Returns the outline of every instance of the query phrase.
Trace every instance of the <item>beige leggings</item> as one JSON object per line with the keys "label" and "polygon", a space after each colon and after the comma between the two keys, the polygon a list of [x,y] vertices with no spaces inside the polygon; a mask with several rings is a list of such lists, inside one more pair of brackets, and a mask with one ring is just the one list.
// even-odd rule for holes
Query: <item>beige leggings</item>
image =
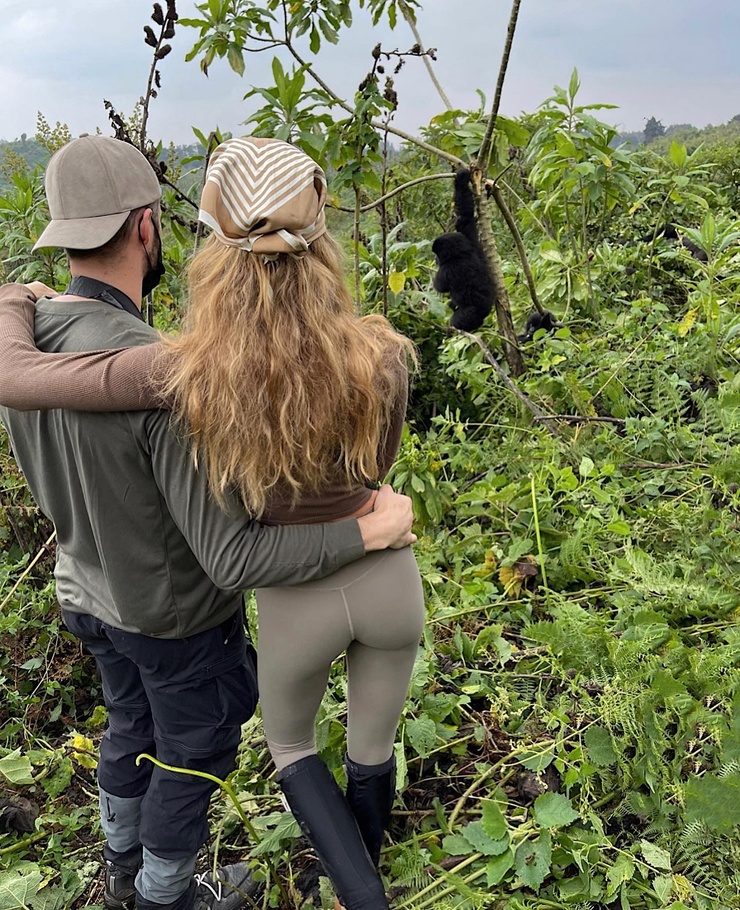
{"label": "beige leggings", "polygon": [[375,552],[321,580],[295,586],[266,588],[257,590],[259,626],[258,677],[265,735],[277,770],[316,752],[314,725],[333,661],[345,651],[348,679],[348,718],[347,751],[351,760],[364,765],[382,764],[391,756],[398,722],[403,708],[425,618],[421,579],[411,548]]}

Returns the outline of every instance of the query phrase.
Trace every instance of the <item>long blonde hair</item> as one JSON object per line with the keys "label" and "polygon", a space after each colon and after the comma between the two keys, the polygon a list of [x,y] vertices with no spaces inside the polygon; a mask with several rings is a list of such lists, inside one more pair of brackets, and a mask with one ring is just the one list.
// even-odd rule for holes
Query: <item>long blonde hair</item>
{"label": "long blonde hair", "polygon": [[169,353],[163,391],[186,428],[196,463],[204,465],[214,496],[223,505],[227,491],[238,491],[248,511],[256,516],[263,514],[271,492],[287,493],[296,502],[305,491],[318,492],[338,470],[350,481],[378,480],[377,453],[389,425],[391,413],[406,378],[407,365],[415,361],[414,346],[379,315],[357,317],[343,277],[338,246],[325,234],[301,257],[281,253],[275,261],[225,245],[212,235],[189,268],[189,305],[182,334],[166,342]]}

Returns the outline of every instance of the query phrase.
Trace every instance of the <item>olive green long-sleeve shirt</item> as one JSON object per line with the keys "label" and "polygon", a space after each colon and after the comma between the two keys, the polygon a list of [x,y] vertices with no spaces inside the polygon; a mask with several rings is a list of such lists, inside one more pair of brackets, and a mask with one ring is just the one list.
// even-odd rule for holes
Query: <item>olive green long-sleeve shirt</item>
{"label": "olive green long-sleeve shirt", "polygon": [[[42,511],[53,521],[57,531],[57,596],[62,608],[93,615],[117,628],[162,638],[182,638],[216,626],[233,613],[242,589],[295,583],[322,577],[365,554],[359,527],[355,520],[318,525],[264,527],[250,519],[235,501],[226,514],[212,500],[204,474],[195,470],[189,452],[172,429],[169,411],[98,413],[63,410],[21,412],[0,407],[0,417],[8,430],[14,454]],[[96,350],[146,344],[157,340],[157,333],[134,316],[107,303],[58,299],[39,302],[36,317],[36,341],[39,348],[51,352]]]}

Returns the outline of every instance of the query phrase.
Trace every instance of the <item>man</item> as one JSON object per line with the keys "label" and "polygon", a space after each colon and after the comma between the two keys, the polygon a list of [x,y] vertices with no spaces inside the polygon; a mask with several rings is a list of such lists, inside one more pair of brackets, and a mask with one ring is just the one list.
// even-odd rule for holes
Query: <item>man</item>
{"label": "man", "polygon": [[[297,583],[326,575],[370,550],[412,543],[410,504],[386,487],[379,493],[375,512],[363,519],[320,526],[262,527],[247,518],[235,502],[227,513],[214,506],[204,477],[170,427],[170,415],[164,411],[101,413],[59,410],[19,412],[1,408],[16,457],[42,510],[53,520],[57,531],[57,594],[67,627],[84,642],[99,664],[109,717],[98,768],[102,827],[106,838],[106,907],[117,910],[134,902],[139,910],[234,910],[254,888],[245,863],[226,867],[216,875],[194,876],[197,851],[208,836],[206,813],[213,785],[202,778],[164,771],[147,761],[136,767],[136,756],[145,751],[167,764],[224,777],[233,769],[241,725],[254,711],[257,697],[252,650],[244,638],[242,591],[250,587]],[[156,284],[163,271],[159,226],[159,185],[146,159],[131,145],[105,137],[84,135],[55,153],[46,171],[46,191],[52,220],[34,247],[60,246],[67,251],[73,278],[65,295],[38,303],[35,340],[46,351],[81,351],[152,343],[159,336],[141,320],[141,298]],[[9,286],[3,294],[29,295],[23,286]]]}

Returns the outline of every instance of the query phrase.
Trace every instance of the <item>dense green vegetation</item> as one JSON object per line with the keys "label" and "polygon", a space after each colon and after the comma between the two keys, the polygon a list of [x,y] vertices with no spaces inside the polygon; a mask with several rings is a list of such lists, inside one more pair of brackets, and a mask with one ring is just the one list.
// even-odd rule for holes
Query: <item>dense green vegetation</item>
{"label": "dense green vegetation", "polygon": [[[489,172],[517,223],[540,302],[557,316],[559,327],[522,345],[525,371],[516,377],[506,366],[493,317],[476,337],[448,332],[446,304],[431,290],[431,239],[451,225],[450,166],[479,156],[488,112],[443,111],[424,132],[425,147],[405,141],[396,155],[384,154],[382,129],[395,104],[375,59],[371,75],[344,112],[300,70],[277,65],[252,129],[294,139],[331,169],[335,229],[344,237],[361,308],[383,310],[419,347],[421,358],[404,443],[390,479],[414,498],[429,618],[397,744],[399,796],[382,868],[397,908],[673,908],[740,908],[740,535],[740,310],[740,218],[737,182],[740,136],[732,130],[718,144],[693,151],[680,142],[614,149],[616,131],[579,103],[577,73],[536,111],[514,122],[499,117]],[[0,835],[0,910],[56,908],[100,900],[94,777],[95,751],[105,715],[93,667],[60,625],[53,596],[51,529],[37,513],[5,446],[2,456],[0,639],[0,776],[4,793],[33,799],[41,808],[33,833]],[[327,888],[311,889],[316,876],[291,817],[280,806],[258,717],[246,726],[238,770],[229,783],[239,807],[224,793],[212,803],[213,851],[227,857],[252,855],[267,879],[266,905],[285,906],[274,877],[285,883],[294,907],[331,904]],[[0,201],[0,254],[4,279],[40,278],[62,287],[66,265],[59,254],[28,254],[46,217],[40,172],[18,167]],[[177,324],[191,237],[193,182],[181,184],[177,161],[171,161],[165,194],[168,278],[155,300],[154,316],[163,329]],[[245,35],[274,28],[257,6],[204,3],[195,56],[208,68],[221,57],[243,70]],[[522,327],[533,304],[511,232],[498,208],[491,219],[516,326]],[[338,666],[319,718],[320,752],[341,776],[345,680]],[[292,8],[291,33],[308,33],[314,50],[340,32],[351,3],[320,3],[314,13]],[[445,178],[413,185],[354,220],[357,211],[396,187],[432,173]],[[659,234],[668,222],[706,253],[706,262]],[[413,15],[415,4],[366,0],[376,15]]]}

